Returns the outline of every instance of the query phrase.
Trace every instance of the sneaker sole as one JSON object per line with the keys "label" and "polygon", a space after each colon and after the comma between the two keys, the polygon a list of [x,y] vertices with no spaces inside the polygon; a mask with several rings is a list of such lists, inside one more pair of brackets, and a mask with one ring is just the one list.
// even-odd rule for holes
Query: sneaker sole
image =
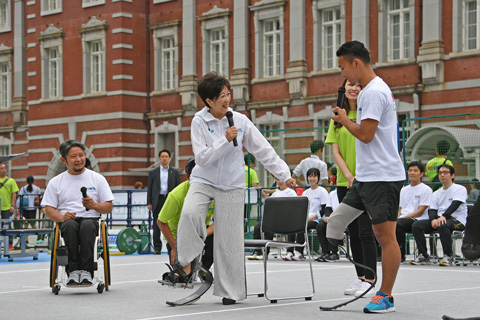
{"label": "sneaker sole", "polygon": [[363,309],[364,313],[386,313],[395,312],[395,307],[391,307],[391,308],[379,310],[370,310],[366,308]]}

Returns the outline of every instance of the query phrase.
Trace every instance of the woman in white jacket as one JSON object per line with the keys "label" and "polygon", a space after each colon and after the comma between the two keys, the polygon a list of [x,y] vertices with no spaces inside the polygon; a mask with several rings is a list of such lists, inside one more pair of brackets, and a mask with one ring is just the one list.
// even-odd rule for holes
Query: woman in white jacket
{"label": "woman in white jacket", "polygon": [[[223,297],[223,304],[232,304],[239,300],[246,299],[246,288],[243,225],[243,215],[245,180],[243,147],[264,165],[266,169],[290,187],[295,187],[296,183],[291,177],[289,168],[250,120],[244,115],[230,109],[230,85],[228,80],[214,73],[208,73],[198,82],[198,93],[206,106],[194,116],[191,125],[191,138],[196,165],[190,177],[190,188],[185,199],[177,233],[177,260],[176,267],[182,267],[187,275],[191,272],[189,263],[202,253],[206,234],[205,219],[211,200],[215,201],[214,217],[215,221],[214,268],[215,280],[214,295]],[[226,115],[227,111],[232,111],[234,126],[229,126]],[[237,138],[238,146],[234,147],[233,138]]]}

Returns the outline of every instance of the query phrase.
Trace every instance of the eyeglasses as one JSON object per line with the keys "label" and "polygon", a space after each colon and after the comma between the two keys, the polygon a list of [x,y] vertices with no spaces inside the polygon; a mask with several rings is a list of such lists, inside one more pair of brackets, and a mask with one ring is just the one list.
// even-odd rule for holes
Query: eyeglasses
{"label": "eyeglasses", "polygon": [[441,175],[445,175],[450,174],[450,171],[439,171],[438,174]]}

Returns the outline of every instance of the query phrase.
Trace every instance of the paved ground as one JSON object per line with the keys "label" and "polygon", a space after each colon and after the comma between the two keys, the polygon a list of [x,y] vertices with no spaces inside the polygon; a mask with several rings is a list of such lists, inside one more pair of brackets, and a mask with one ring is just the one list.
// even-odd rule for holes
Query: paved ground
{"label": "paved ground", "polygon": [[[173,289],[162,286],[156,282],[166,270],[167,255],[111,256],[112,284],[108,292],[99,295],[94,288],[71,289],[63,287],[56,297],[48,286],[49,270],[49,255],[43,252],[35,263],[31,258],[20,258],[8,263],[6,258],[0,259],[0,319],[83,319],[134,319],[138,320],[163,319],[282,319],[361,319],[382,317],[390,319],[441,319],[444,314],[458,318],[480,316],[480,266],[440,267],[436,265],[422,266],[401,265],[394,292],[396,312],[386,315],[371,315],[362,313],[362,308],[369,300],[363,299],[335,311],[320,311],[319,306],[330,306],[347,300],[342,291],[354,280],[354,267],[344,258],[334,263],[314,263],[314,272],[316,293],[311,302],[302,299],[284,300],[272,305],[264,298],[253,297],[231,306],[221,305],[221,298],[212,295],[213,287],[195,304],[183,307],[170,307],[165,304],[165,300],[181,298],[191,293],[189,289]],[[308,262],[288,262],[270,258],[271,295],[285,294],[290,295],[308,292]],[[261,261],[247,261],[247,281],[249,293],[262,290],[263,272]],[[381,274],[381,264],[377,265]]]}

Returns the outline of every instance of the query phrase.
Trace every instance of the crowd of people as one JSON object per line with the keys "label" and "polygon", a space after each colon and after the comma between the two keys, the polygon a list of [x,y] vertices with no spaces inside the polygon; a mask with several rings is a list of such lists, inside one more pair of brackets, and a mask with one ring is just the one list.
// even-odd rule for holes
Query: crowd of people
{"label": "crowd of people", "polygon": [[[427,248],[425,234],[438,233],[444,251],[439,266],[451,266],[454,262],[451,232],[465,230],[467,214],[467,200],[476,201],[479,194],[478,184],[474,180],[469,195],[465,186],[455,183],[455,168],[448,156],[450,145],[446,140],[437,141],[435,157],[424,166],[419,160],[408,163],[406,179],[404,166],[397,149],[397,117],[394,98],[389,87],[373,70],[368,50],[359,41],[351,41],[342,45],[337,52],[338,62],[344,79],[345,97],[343,105],[334,107],[326,141],[315,140],[310,143],[311,155],[299,162],[292,172],[248,117],[230,108],[230,84],[227,79],[214,73],[205,74],[198,83],[198,94],[206,106],[194,115],[191,125],[191,138],[194,157],[186,163],[187,180],[180,184],[180,172],[170,166],[171,152],[165,148],[158,153],[160,167],[149,172],[147,187],[147,207],[154,219],[152,241],[155,255],[162,252],[162,233],[166,242],[172,271],[163,274],[163,281],[190,283],[199,263],[208,269],[213,265],[215,277],[214,295],[221,297],[223,304],[228,305],[246,298],[244,239],[244,220],[250,218],[250,197],[245,198],[245,188],[260,188],[257,172],[253,168],[257,159],[276,181],[275,187],[262,188],[261,197],[296,197],[301,195],[309,198],[308,230],[315,230],[322,252],[316,261],[328,263],[339,259],[339,245],[343,245],[344,233],[349,235],[356,274],[350,287],[344,290],[344,294],[359,296],[368,290],[372,300],[363,310],[367,313],[383,313],[395,310],[392,292],[400,263],[406,261],[407,245],[406,234],[413,234],[419,254],[409,262],[414,265],[432,263],[432,257]],[[29,220],[33,228],[40,207],[49,219],[58,223],[68,249],[68,285],[87,285],[92,283],[93,240],[98,233],[98,217],[112,211],[113,195],[105,178],[86,167],[86,147],[78,141],[68,140],[60,144],[61,161],[66,165],[67,171],[50,180],[43,196],[30,175],[26,180],[27,184],[19,188],[14,180],[6,176],[6,164],[0,164],[1,219],[8,219],[14,214]],[[304,261],[303,246],[288,248],[284,261]],[[381,247],[382,279],[378,292],[374,290],[376,276],[377,247]],[[332,146],[335,165],[329,164],[322,160],[325,143]],[[288,241],[301,244],[306,241],[304,233],[288,236]],[[261,222],[254,227],[254,238],[261,238]],[[262,259],[262,251],[255,251],[251,259]],[[273,239],[274,234],[263,234],[264,239]],[[137,182],[134,189],[142,189],[143,183]],[[424,176],[428,178],[429,186],[421,181]]]}

